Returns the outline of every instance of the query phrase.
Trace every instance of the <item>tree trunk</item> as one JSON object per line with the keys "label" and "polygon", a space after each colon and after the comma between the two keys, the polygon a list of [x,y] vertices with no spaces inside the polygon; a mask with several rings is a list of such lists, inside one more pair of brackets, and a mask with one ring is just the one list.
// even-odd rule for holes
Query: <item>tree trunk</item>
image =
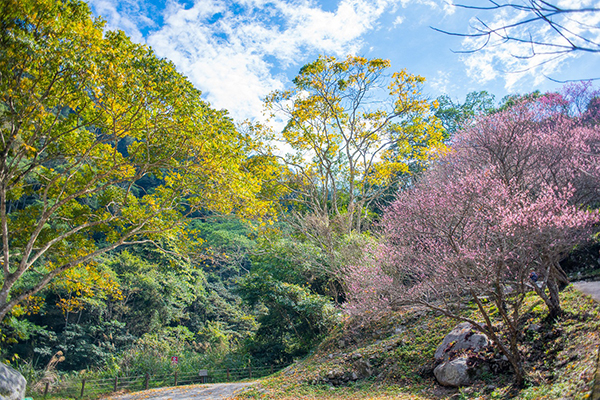
{"label": "tree trunk", "polygon": [[548,280],[549,297],[550,301],[551,307],[549,307],[549,318],[553,319],[558,316],[562,313],[562,309],[560,303],[559,293],[559,289],[557,283],[552,275]]}
{"label": "tree trunk", "polygon": [[520,388],[524,387],[525,379],[525,374],[522,363],[519,356],[519,360],[513,360],[509,357],[509,362],[510,362],[513,368],[515,374],[515,378],[514,381],[516,387]]}
{"label": "tree trunk", "polygon": [[504,303],[500,286],[496,286],[498,291],[496,297],[498,309],[503,316],[504,322],[509,326],[508,337],[509,340],[508,347],[502,342],[500,337],[495,333],[493,324],[489,314],[486,311],[479,297],[473,292],[471,292],[472,296],[476,303],[481,314],[484,319],[487,331],[482,331],[494,345],[497,348],[506,356],[514,371],[515,375],[515,385],[521,388],[524,384],[524,379],[525,375],[522,363],[522,358],[518,348],[519,332],[511,325],[509,316],[504,310],[505,303]]}

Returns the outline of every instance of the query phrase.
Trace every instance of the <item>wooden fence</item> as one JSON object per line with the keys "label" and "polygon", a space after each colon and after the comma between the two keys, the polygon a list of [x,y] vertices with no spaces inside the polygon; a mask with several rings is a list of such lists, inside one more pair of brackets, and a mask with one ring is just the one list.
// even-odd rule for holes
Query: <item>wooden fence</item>
{"label": "wooden fence", "polygon": [[281,369],[269,364],[269,366],[249,366],[245,368],[204,369],[193,373],[182,373],[175,369],[172,373],[159,375],[149,374],[134,376],[119,376],[104,378],[64,378],[53,383],[47,382],[37,391],[29,390],[28,395],[35,398],[42,398],[81,399],[94,399],[100,396],[115,393],[133,392],[155,388],[195,384],[232,382],[263,377],[271,374]]}

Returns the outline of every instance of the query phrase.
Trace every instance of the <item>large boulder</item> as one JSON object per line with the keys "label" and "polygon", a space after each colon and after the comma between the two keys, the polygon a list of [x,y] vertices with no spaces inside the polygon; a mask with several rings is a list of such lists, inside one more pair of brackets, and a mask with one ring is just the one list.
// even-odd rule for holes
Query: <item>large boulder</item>
{"label": "large boulder", "polygon": [[484,335],[473,330],[473,326],[467,322],[463,322],[458,325],[449,333],[446,336],[437,349],[434,356],[437,362],[445,362],[453,358],[458,354],[462,353],[471,352],[477,353],[489,345],[490,343],[489,339]]}
{"label": "large boulder", "polygon": [[445,386],[452,386],[456,387],[469,385],[471,382],[471,375],[472,373],[468,364],[468,358],[464,357],[461,357],[453,360],[445,362],[437,366],[434,370],[434,374],[439,383]]}
{"label": "large boulder", "polygon": [[11,367],[0,362],[0,400],[22,400],[25,396],[27,381],[20,373]]}
{"label": "large boulder", "polygon": [[471,324],[466,322],[458,325],[447,335],[437,349],[435,355],[436,361],[440,363],[434,370],[434,374],[439,383],[446,386],[452,386],[456,387],[470,385],[475,377],[481,373],[480,369],[485,367],[476,362],[470,362],[471,359],[478,358],[477,353],[485,351],[490,344],[489,339],[484,335],[476,332]]}

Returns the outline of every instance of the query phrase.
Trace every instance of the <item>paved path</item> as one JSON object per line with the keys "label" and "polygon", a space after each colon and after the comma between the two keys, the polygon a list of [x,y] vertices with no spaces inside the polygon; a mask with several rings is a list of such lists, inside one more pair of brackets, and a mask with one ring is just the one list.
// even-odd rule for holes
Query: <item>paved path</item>
{"label": "paved path", "polygon": [[195,385],[176,387],[153,389],[120,396],[108,397],[107,400],[221,400],[229,398],[239,391],[248,386],[255,384],[255,382],[244,382],[242,383],[229,383],[217,384]]}
{"label": "paved path", "polygon": [[598,302],[600,302],[600,281],[587,282],[583,281],[573,282],[573,286],[585,294],[589,295]]}
{"label": "paved path", "polygon": [[[585,294],[590,295],[595,301],[600,302],[600,281],[587,282],[583,281],[573,282],[573,286],[577,289]],[[600,400],[600,348],[599,350],[593,387],[590,397],[590,400]]]}

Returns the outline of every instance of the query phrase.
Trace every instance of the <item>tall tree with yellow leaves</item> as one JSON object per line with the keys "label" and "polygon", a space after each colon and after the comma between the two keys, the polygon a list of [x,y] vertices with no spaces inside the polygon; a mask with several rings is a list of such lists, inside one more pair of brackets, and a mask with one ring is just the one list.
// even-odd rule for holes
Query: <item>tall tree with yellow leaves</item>
{"label": "tall tree with yellow leaves", "polygon": [[[76,0],[8,0],[0,3],[0,221],[2,274],[0,278],[0,321],[17,305],[32,296],[73,266],[85,264],[99,255],[128,244],[152,241],[165,237],[180,238],[185,235],[185,216],[199,210],[252,215],[264,213],[270,205],[255,198],[262,184],[247,165],[247,155],[252,143],[238,133],[225,112],[212,109],[186,78],[176,72],[172,63],[158,58],[149,47],[132,43],[122,32],[104,32],[102,20],[93,19],[87,4]],[[149,191],[138,185],[140,179],[151,176],[160,183]]]}
{"label": "tall tree with yellow leaves", "polygon": [[335,275],[341,271],[339,267],[353,257],[353,237],[367,230],[376,205],[390,194],[390,189],[419,169],[443,147],[443,130],[439,121],[433,114],[436,105],[422,96],[421,87],[425,79],[404,70],[389,75],[390,61],[351,56],[343,60],[322,56],[315,61],[304,66],[294,81],[294,87],[288,90],[272,92],[265,102],[271,121],[283,120],[286,125],[281,132],[271,133],[270,139],[283,144],[271,153],[285,166],[281,181],[287,190],[286,214],[293,214],[292,221],[305,238],[318,245],[328,259],[327,273]]}
{"label": "tall tree with yellow leaves", "polygon": [[412,165],[429,159],[442,145],[442,131],[440,123],[432,114],[435,106],[421,95],[421,86],[425,79],[404,70],[385,76],[390,63],[386,60],[350,56],[344,60],[322,56],[315,61],[304,66],[294,81],[294,86],[291,90],[273,92],[265,101],[272,118],[283,118],[287,124],[282,132],[272,137],[286,144],[283,148],[292,150],[287,156],[281,157],[288,169],[290,179],[286,182],[293,198],[312,214],[323,217],[342,217],[342,232],[361,232],[369,209],[401,175],[409,173]]}

